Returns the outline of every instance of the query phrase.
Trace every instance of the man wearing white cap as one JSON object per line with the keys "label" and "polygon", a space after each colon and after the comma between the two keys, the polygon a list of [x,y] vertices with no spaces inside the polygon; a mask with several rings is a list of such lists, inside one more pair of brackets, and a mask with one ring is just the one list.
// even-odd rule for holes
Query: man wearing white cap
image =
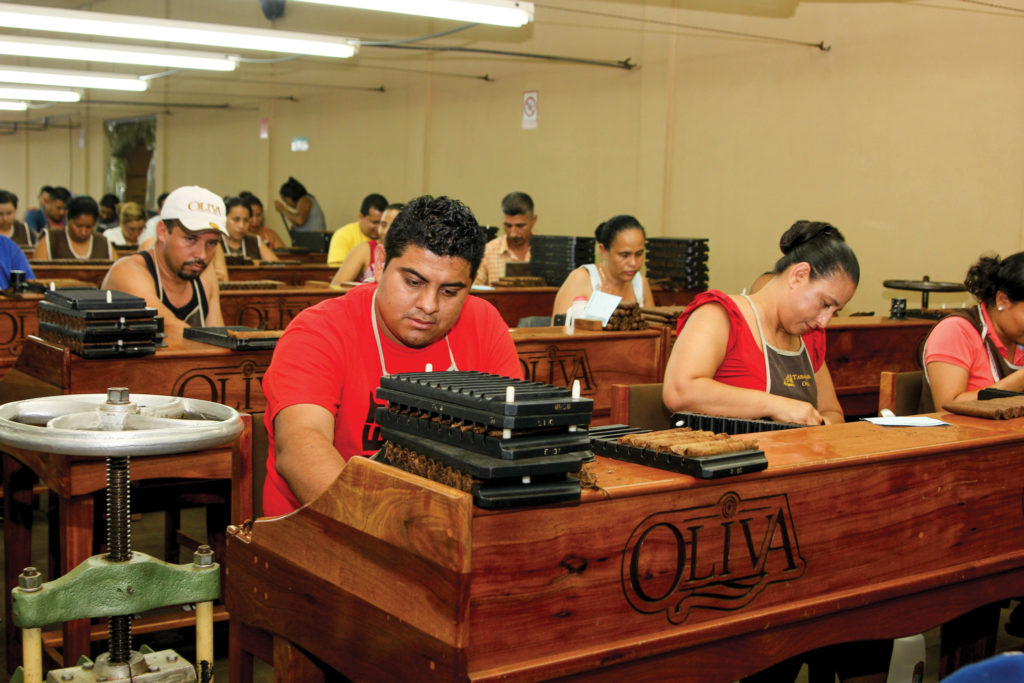
{"label": "man wearing white cap", "polygon": [[226,233],[224,203],[218,195],[198,186],[185,186],[172,191],[163,205],[160,222],[157,227],[157,242],[152,248],[122,258],[112,265],[101,286],[141,297],[164,318],[164,329],[168,338],[180,338],[185,327],[219,326],[224,325],[220,307],[218,282],[214,270],[208,267],[216,254],[221,235]]}

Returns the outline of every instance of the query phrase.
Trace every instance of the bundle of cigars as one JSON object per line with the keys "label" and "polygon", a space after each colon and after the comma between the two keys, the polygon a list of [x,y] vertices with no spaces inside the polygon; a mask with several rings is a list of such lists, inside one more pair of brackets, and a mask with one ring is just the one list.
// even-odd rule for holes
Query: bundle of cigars
{"label": "bundle of cigars", "polygon": [[1024,416],[1024,396],[1007,396],[993,399],[954,402],[942,406],[943,410],[962,415],[990,419],[1012,419]]}
{"label": "bundle of cigars", "polygon": [[237,280],[221,282],[219,285],[221,291],[230,291],[254,289],[276,289],[285,287],[286,283],[282,281],[272,280]]}
{"label": "bundle of cigars", "polygon": [[651,328],[669,327],[674,330],[676,328],[679,315],[685,310],[685,306],[649,306],[640,309],[640,318]]}
{"label": "bundle of cigars", "polygon": [[495,282],[495,286],[504,287],[543,287],[547,285],[546,280],[538,276],[503,276]]}
{"label": "bundle of cigars", "polygon": [[640,307],[634,302],[629,303],[620,303],[614,311],[604,329],[609,330],[633,330],[646,329],[647,325],[641,318]]}
{"label": "bundle of cigars", "polygon": [[737,437],[726,434],[683,427],[651,432],[628,434],[618,437],[617,443],[633,446],[659,452],[669,452],[688,457],[699,457],[757,449],[757,440],[749,437]]}
{"label": "bundle of cigars", "polygon": [[596,455],[672,472],[708,479],[739,475],[764,470],[767,466],[767,460],[754,438],[685,427],[654,431],[626,425],[608,425],[590,428],[591,447]]}

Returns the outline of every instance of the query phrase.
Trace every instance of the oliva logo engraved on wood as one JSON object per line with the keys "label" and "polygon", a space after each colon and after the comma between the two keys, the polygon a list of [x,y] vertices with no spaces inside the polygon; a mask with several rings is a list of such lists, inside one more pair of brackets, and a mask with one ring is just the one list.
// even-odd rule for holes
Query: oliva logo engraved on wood
{"label": "oliva logo engraved on wood", "polygon": [[805,570],[787,497],[783,494],[743,500],[737,493],[728,492],[712,505],[654,513],[634,529],[624,551],[621,572],[623,590],[630,605],[639,612],[651,614],[664,612],[670,623],[683,624],[693,609],[738,610],[749,604],[772,583],[799,579]]}
{"label": "oliva logo engraved on wood", "polygon": [[574,380],[580,380],[582,395],[593,395],[597,388],[586,350],[562,348],[556,345],[551,345],[540,351],[527,351],[518,353],[520,363],[525,379],[559,386],[571,387]]}

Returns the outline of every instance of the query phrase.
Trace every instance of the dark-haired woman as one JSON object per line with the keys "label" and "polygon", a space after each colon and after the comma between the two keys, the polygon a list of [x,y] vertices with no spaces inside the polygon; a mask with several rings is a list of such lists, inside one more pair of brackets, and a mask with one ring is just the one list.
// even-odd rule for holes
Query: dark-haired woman
{"label": "dark-haired woman", "polygon": [[281,199],[274,202],[275,209],[280,213],[291,223],[290,230],[303,231],[326,231],[326,223],[324,214],[316,198],[308,193],[304,185],[292,177],[289,177],[288,181],[281,186],[280,191]]}
{"label": "dark-haired woman", "polygon": [[249,233],[260,239],[269,249],[274,250],[287,246],[278,234],[272,229],[265,225],[263,206],[261,200],[250,192],[244,191],[238,195],[250,210],[251,216],[248,227]]}
{"label": "dark-haired woman", "polygon": [[221,245],[226,255],[264,261],[278,261],[276,254],[271,250],[255,235],[250,234],[248,226],[251,218],[251,211],[247,200],[241,197],[224,197],[227,235],[221,235]]}
{"label": "dark-haired woman", "polygon": [[[768,417],[778,421],[812,425],[844,421],[825,360],[825,325],[852,298],[859,280],[859,263],[838,229],[824,222],[797,221],[779,240],[783,255],[773,269],[771,279],[752,295],[731,296],[712,290],[697,296],[679,319],[678,337],[667,365],[662,397],[668,409],[752,419]],[[841,681],[886,681],[892,649],[890,640],[842,643],[786,660],[744,680],[748,683],[774,683],[794,680],[803,661],[810,656],[834,667]]]}
{"label": "dark-haired woman", "polygon": [[669,410],[698,412],[750,419],[767,417],[777,421],[812,425],[843,421],[843,416],[825,360],[825,327],[833,315],[851,299],[859,279],[859,263],[839,231],[828,223],[797,221],[782,237],[779,244],[784,256],[776,263],[770,280],[753,295],[730,296],[714,289],[697,296],[679,319],[678,337],[667,364],[662,398]]}
{"label": "dark-haired woman", "polygon": [[95,229],[99,214],[98,204],[89,196],[79,196],[71,199],[67,204],[67,223],[64,229],[50,227],[37,243],[33,258],[37,260],[113,260],[115,253],[110,243]]}
{"label": "dark-haired woman", "polygon": [[625,303],[636,302],[641,306],[653,304],[653,296],[647,278],[640,272],[644,259],[646,239],[644,229],[634,216],[619,215],[601,224],[595,231],[602,262],[598,264],[587,264],[571,272],[556,294],[552,315],[565,314],[575,298],[580,296],[589,298],[593,291],[600,291],[620,297]]}
{"label": "dark-haired woman", "polygon": [[924,356],[926,374],[935,406],[940,407],[950,402],[976,399],[979,389],[991,387],[1013,391],[1024,391],[1024,350],[1021,345],[1024,341],[1024,251],[1002,259],[998,257],[983,257],[969,269],[964,284],[980,303],[976,307],[957,311],[943,319],[934,327],[926,342]]}

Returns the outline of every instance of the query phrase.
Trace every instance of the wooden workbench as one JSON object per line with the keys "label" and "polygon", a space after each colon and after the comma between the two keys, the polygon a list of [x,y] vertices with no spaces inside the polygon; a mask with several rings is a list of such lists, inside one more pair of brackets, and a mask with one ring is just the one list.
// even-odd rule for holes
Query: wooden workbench
{"label": "wooden workbench", "polygon": [[365,459],[354,459],[322,497],[289,516],[257,520],[250,530],[229,529],[227,558],[232,570],[225,600],[232,615],[232,681],[245,682],[252,644],[272,638],[278,679],[291,681],[290,672],[314,667],[305,652],[355,680],[668,680],[706,683],[732,681],[788,657],[835,642],[914,635],[975,608],[1022,594],[1024,587],[1024,519],[1019,502],[1024,481],[1024,418],[1003,423],[944,415],[954,426],[938,428],[885,428],[862,422],[757,435],[770,464],[766,472],[704,481],[599,457],[590,470],[597,482],[577,503],[486,512],[472,506],[472,496]]}

